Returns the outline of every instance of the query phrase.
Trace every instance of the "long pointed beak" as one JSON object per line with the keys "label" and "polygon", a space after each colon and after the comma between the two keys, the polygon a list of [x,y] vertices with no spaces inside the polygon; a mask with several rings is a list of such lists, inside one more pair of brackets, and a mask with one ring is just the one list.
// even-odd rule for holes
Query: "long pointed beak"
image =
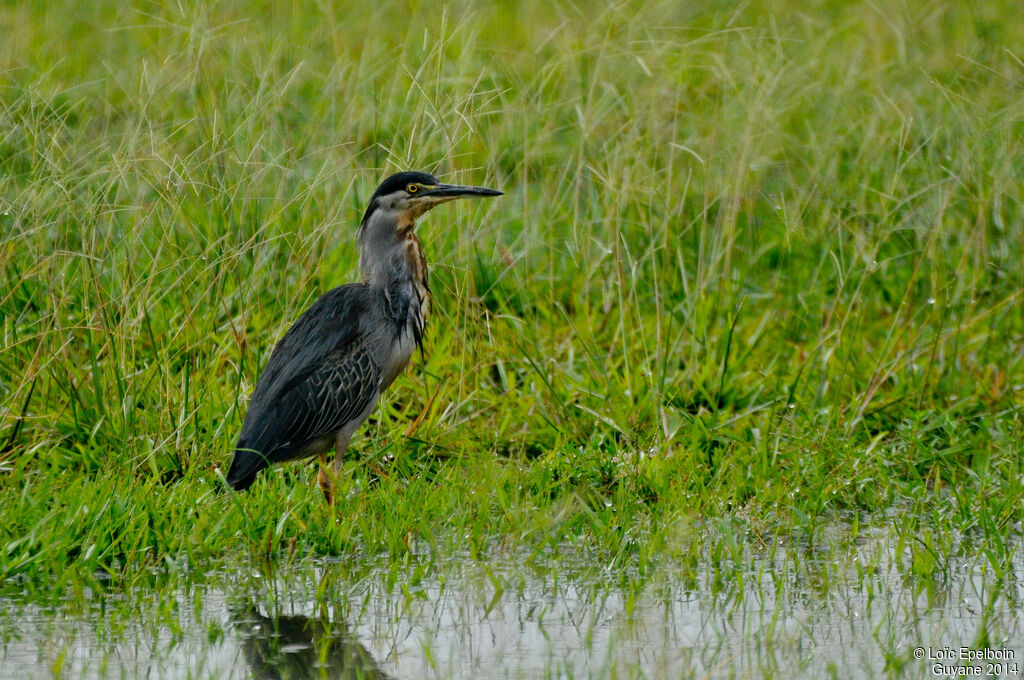
{"label": "long pointed beak", "polygon": [[421,196],[451,199],[465,197],[496,196],[503,195],[504,192],[492,189],[480,187],[459,185],[440,184],[427,190],[420,194]]}

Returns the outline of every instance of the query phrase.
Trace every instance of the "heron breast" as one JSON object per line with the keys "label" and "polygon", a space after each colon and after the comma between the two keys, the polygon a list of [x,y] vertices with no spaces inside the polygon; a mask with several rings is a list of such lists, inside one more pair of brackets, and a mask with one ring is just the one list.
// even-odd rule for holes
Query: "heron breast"
{"label": "heron breast", "polygon": [[408,364],[416,346],[416,342],[411,328],[407,326],[395,339],[382,367],[381,389],[387,388],[405,368]]}

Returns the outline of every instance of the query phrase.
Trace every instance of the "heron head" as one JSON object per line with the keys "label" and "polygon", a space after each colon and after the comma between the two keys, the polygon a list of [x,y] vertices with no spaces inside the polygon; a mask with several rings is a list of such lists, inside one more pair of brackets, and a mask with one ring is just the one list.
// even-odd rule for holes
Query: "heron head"
{"label": "heron head", "polygon": [[371,221],[389,224],[398,231],[413,225],[415,219],[439,204],[460,198],[492,196],[503,195],[501,191],[481,187],[458,185],[441,183],[437,178],[430,174],[422,172],[402,172],[390,176],[383,181],[373,195],[361,223],[360,231],[365,230]]}

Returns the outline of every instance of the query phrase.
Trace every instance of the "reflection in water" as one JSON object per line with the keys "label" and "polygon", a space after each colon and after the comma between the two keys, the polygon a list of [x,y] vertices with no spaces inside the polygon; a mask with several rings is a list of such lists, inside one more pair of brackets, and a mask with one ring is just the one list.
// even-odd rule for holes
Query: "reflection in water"
{"label": "reflection in water", "polygon": [[[323,561],[204,572],[203,580],[130,593],[101,592],[80,606],[47,605],[0,590],[0,678],[90,680],[215,678],[220,680],[388,677],[492,680],[564,677],[610,679],[698,677],[719,680],[770,677],[837,677],[865,680],[881,677],[934,677],[931,664],[914,656],[919,649],[987,648],[1011,655],[1018,671],[1024,664],[1024,563],[1016,559],[996,575],[986,559],[952,557],[933,575],[915,572],[916,558],[884,531],[847,543],[839,539],[813,551],[778,548],[730,559],[711,556],[685,568],[667,565],[664,572],[626,581],[610,578],[604,569],[565,553],[525,571],[518,556],[488,562],[457,557],[430,565],[362,564]],[[1020,535],[1012,537],[1018,555],[1024,550]]]}
{"label": "reflection in water", "polygon": [[254,603],[244,606],[231,608],[231,622],[240,635],[242,649],[254,679],[265,680],[335,679],[340,680],[354,679],[383,680],[388,678],[367,649],[353,638],[345,623],[331,622],[326,618],[314,618],[298,615],[263,616]]}

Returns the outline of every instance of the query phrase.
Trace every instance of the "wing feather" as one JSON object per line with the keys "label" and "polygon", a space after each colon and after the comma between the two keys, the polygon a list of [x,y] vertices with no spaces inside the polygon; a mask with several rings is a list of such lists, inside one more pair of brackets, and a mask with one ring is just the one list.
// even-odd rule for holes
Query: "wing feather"
{"label": "wing feather", "polygon": [[257,383],[249,405],[228,475],[228,482],[235,489],[248,488],[260,470],[270,464],[299,456],[315,440],[334,433],[367,409],[379,390],[381,370],[368,350],[360,326],[360,319],[367,307],[369,294],[364,284],[351,284],[333,289],[316,301],[287,332],[275,348]]}

